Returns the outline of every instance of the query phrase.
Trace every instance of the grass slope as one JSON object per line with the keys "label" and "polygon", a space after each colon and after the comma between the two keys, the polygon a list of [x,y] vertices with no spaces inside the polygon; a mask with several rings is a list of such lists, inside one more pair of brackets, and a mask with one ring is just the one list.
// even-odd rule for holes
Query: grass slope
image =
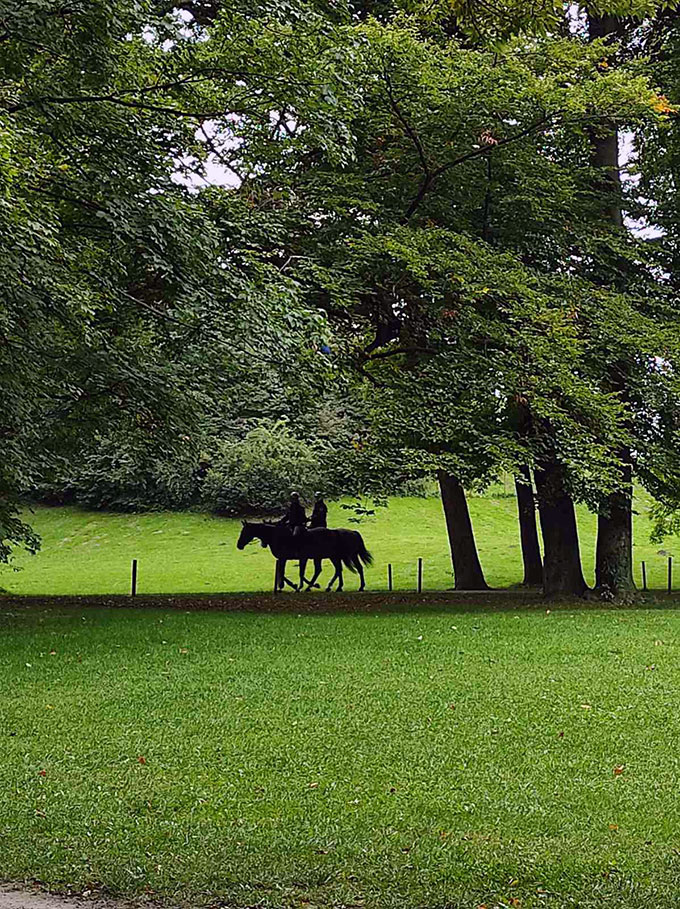
{"label": "grass slope", "polygon": [[[272,589],[274,560],[256,542],[240,553],[235,548],[241,522],[198,513],[160,513],[128,515],[89,512],[72,508],[38,508],[30,519],[43,538],[43,550],[36,556],[18,555],[19,572],[0,566],[0,587],[10,592],[28,594],[88,594],[129,592],[130,559],[139,559],[139,591],[147,593],[256,591]],[[415,585],[417,556],[424,557],[426,588],[443,590],[452,585],[451,565],[441,504],[437,498],[396,498],[359,528],[375,558],[375,566],[366,573],[370,589],[386,589],[387,562],[393,563],[395,587],[407,590]],[[520,583],[523,576],[514,496],[470,496],[470,508],[482,561],[489,584],[501,587]],[[640,561],[646,559],[650,587],[663,588],[666,583],[666,558],[659,554],[660,547],[649,543],[648,499],[639,498],[635,523],[635,569],[639,583]],[[582,508],[578,510],[583,559],[587,577],[591,579],[594,555],[595,517]],[[330,526],[348,526],[348,512],[333,502],[329,515]],[[676,539],[661,546],[661,552],[674,552]],[[357,580],[346,572],[346,587],[354,590]],[[325,569],[321,579],[330,579],[330,568]],[[295,577],[295,567],[290,566],[288,576]]]}
{"label": "grass slope", "polygon": [[389,907],[566,906],[665,909],[680,886],[680,803],[677,798],[680,676],[680,613],[669,610],[521,609],[459,613],[438,608],[380,614],[308,615],[21,608],[0,620],[0,878],[34,879],[60,889],[104,887],[113,894],[273,907]]}

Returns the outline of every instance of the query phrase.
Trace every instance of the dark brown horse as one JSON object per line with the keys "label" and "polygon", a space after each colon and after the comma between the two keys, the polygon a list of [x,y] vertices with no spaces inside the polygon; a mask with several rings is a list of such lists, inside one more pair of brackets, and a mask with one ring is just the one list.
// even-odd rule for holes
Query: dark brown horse
{"label": "dark brown horse", "polygon": [[[299,535],[293,535],[288,528],[264,522],[258,523],[245,521],[236,547],[241,550],[255,539],[259,539],[264,547],[268,547],[277,560],[276,590],[282,589],[285,583],[295,587],[285,576],[285,563],[290,560],[300,560],[300,580],[298,590],[313,588],[321,571],[323,559],[330,559],[336,571],[326,590],[331,590],[336,578],[338,582],[337,591],[343,590],[343,565],[352,571],[358,572],[360,579],[360,591],[365,589],[363,565],[370,565],[373,560],[359,532],[345,529],[334,530],[322,528],[302,531]],[[316,569],[311,580],[307,581],[304,576],[306,562],[312,560]]]}

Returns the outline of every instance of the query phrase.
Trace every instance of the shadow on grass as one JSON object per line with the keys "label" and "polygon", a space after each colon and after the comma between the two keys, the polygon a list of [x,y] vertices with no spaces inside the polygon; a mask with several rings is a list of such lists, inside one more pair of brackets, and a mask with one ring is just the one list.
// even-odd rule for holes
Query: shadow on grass
{"label": "shadow on grass", "polygon": [[208,611],[313,614],[434,612],[473,613],[521,611],[619,609],[637,608],[660,609],[677,609],[680,605],[680,591],[670,594],[659,591],[638,592],[624,601],[608,601],[592,596],[581,599],[547,600],[539,589],[512,588],[474,592],[470,591],[377,592],[307,593],[246,593],[158,595],[35,596],[0,595],[0,611],[28,608],[123,608],[189,611]]}

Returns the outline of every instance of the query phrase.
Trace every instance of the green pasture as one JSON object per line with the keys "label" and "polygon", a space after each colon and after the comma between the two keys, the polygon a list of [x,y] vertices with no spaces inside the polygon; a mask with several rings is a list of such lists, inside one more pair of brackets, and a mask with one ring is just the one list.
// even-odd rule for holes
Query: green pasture
{"label": "green pasture", "polygon": [[680,802],[677,797],[680,727],[680,613],[669,609],[523,608],[520,594],[511,594],[500,612],[487,601],[472,612],[438,607],[317,615],[5,607],[0,622],[0,879],[36,881],[55,889],[102,889],[110,894],[243,907],[505,907],[509,906],[666,908],[680,888]]}
{"label": "green pasture", "polygon": [[[269,552],[254,543],[241,553],[235,548],[241,522],[199,513],[112,514],[69,508],[38,508],[28,517],[43,537],[43,549],[37,556],[19,555],[16,564],[20,571],[0,567],[0,588],[20,594],[81,594],[126,593],[129,589],[131,559],[139,560],[139,591],[146,593],[187,593],[271,590],[273,579],[273,561]],[[394,498],[374,516],[359,525],[348,524],[351,514],[336,503],[330,504],[329,525],[359,528],[376,561],[366,574],[369,589],[387,588],[387,563],[393,563],[395,586],[399,589],[413,588],[416,581],[416,559],[423,557],[425,588],[444,589],[452,586],[451,566],[442,508],[438,497],[426,498]],[[482,563],[491,586],[504,587],[522,583],[522,569],[515,499],[509,495],[470,496],[470,507]],[[665,588],[667,555],[676,553],[678,540],[672,538],[661,546],[649,543],[648,499],[639,497],[635,509],[635,569],[640,582],[640,560],[646,560],[650,587]],[[583,562],[587,577],[592,580],[594,555],[595,517],[582,507],[579,512]],[[357,579],[346,571],[346,590],[356,589]],[[330,579],[328,562],[321,579]],[[296,577],[292,564],[287,573]]]}

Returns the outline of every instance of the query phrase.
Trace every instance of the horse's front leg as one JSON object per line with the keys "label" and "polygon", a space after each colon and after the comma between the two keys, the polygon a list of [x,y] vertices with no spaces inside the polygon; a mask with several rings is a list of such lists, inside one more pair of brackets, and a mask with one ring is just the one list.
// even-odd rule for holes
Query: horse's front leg
{"label": "horse's front leg", "polygon": [[297,589],[295,584],[288,579],[285,575],[285,569],[287,561],[286,559],[280,559],[279,562],[280,566],[281,589],[283,589],[285,584],[295,590]]}

